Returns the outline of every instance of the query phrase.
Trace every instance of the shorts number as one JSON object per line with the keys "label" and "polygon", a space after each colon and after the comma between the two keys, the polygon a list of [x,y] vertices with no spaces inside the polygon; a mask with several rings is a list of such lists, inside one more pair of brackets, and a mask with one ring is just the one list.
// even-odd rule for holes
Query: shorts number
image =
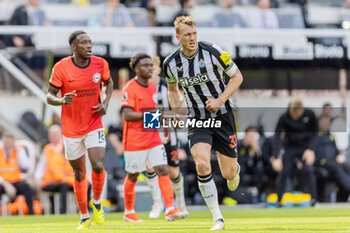
{"label": "shorts number", "polygon": [[235,134],[230,136],[229,137],[230,141],[231,139],[230,147],[232,148],[236,148],[237,146],[237,135]]}
{"label": "shorts number", "polygon": [[103,142],[104,140],[105,142],[105,136],[103,130],[99,130],[98,133],[98,140]]}
{"label": "shorts number", "polygon": [[175,161],[178,160],[178,149],[171,152],[171,161]]}

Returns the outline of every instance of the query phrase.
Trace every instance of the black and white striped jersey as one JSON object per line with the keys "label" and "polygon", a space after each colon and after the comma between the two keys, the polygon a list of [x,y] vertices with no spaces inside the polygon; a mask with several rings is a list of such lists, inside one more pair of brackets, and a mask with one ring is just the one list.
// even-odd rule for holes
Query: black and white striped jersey
{"label": "black and white striped jersey", "polygon": [[177,82],[182,86],[189,111],[189,117],[193,117],[199,119],[205,119],[215,117],[218,115],[224,114],[232,110],[233,105],[230,99],[225,103],[217,113],[211,113],[205,109],[205,102],[209,99],[217,98],[226,89],[226,83],[224,80],[224,72],[231,78],[237,69],[236,65],[232,60],[229,54],[225,51],[221,49],[218,45],[200,41],[198,44],[197,52],[191,57],[187,57],[182,53],[180,48],[171,54],[164,60],[163,69],[166,75],[166,81],[171,84]]}

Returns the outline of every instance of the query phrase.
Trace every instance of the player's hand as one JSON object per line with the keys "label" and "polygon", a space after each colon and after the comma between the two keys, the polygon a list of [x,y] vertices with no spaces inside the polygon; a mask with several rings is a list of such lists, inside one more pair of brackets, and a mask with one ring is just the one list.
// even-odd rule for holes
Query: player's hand
{"label": "player's hand", "polygon": [[105,104],[101,103],[100,103],[96,105],[91,108],[96,109],[91,113],[95,114],[93,113],[97,113],[102,116],[106,114],[107,110],[107,106]]}
{"label": "player's hand", "polygon": [[209,112],[216,113],[224,103],[224,101],[222,99],[218,98],[214,99],[210,99],[205,102],[206,106],[206,108]]}
{"label": "player's hand", "polygon": [[63,104],[66,105],[70,104],[74,101],[73,100],[74,95],[75,97],[77,96],[76,91],[76,90],[73,91],[69,93],[66,93],[63,98]]}
{"label": "player's hand", "polygon": [[306,163],[306,164],[310,166],[313,165],[314,161],[315,163],[315,155],[314,151],[308,149],[304,151],[302,158]]}
{"label": "player's hand", "polygon": [[3,186],[6,193],[10,198],[15,198],[16,194],[16,190],[15,188],[10,182],[4,181]]}
{"label": "player's hand", "polygon": [[163,128],[163,134],[165,138],[165,140],[164,144],[165,144],[169,143],[170,139],[170,130],[167,128]]}

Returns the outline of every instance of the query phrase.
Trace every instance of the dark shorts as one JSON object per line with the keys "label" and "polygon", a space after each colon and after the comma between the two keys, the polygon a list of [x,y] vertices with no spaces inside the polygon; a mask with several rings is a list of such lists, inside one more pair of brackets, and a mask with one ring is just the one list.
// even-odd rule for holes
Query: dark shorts
{"label": "dark shorts", "polygon": [[167,159],[168,165],[173,167],[177,167],[179,166],[178,151],[178,146],[176,145],[171,146],[170,142],[167,144],[165,144],[166,153],[167,155]]}
{"label": "dark shorts", "polygon": [[226,156],[234,158],[238,158],[237,149],[237,138],[234,117],[232,112],[227,113],[219,116],[214,119],[221,121],[221,128],[206,128],[188,127],[188,134],[189,144],[190,148],[197,143],[207,143],[211,145],[213,150],[217,151]]}

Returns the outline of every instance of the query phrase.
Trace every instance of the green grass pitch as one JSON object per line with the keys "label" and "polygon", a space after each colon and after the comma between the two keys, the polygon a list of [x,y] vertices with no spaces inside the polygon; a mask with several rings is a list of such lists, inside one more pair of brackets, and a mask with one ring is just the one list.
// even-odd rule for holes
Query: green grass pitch
{"label": "green grass pitch", "polygon": [[[306,209],[268,209],[240,210],[236,209],[223,211],[226,227],[226,232],[233,232],[237,233],[244,232],[273,232],[277,233],[284,232],[339,232],[350,233],[350,208],[310,208]],[[151,220],[147,219],[148,213],[139,213],[139,216],[145,221],[142,223],[127,223],[122,221],[122,213],[115,213],[107,214],[107,221],[102,225],[96,225],[92,220],[92,226],[83,232],[160,232],[164,233],[177,232],[184,232],[188,233],[195,232],[207,232],[212,225],[212,221],[210,216],[209,211],[192,211],[187,219],[170,222],[166,222],[163,215],[159,220]],[[57,216],[52,215],[48,216],[13,216],[0,218],[0,233],[21,232],[40,232],[59,233],[76,232],[79,220],[79,215],[65,215]]]}

